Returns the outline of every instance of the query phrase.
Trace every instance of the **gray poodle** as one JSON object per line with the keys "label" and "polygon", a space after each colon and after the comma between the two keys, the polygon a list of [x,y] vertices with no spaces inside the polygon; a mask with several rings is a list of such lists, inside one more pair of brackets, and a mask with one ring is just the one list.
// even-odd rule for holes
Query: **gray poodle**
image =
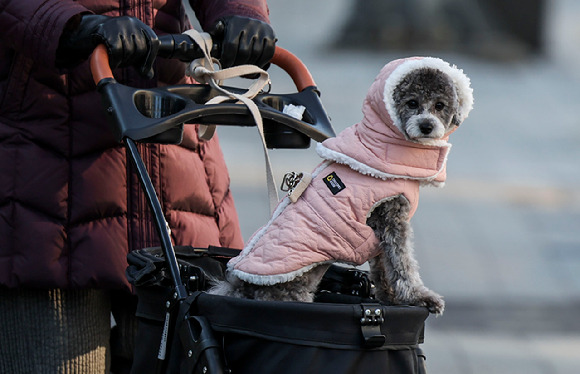
{"label": "gray poodle", "polygon": [[378,300],[390,304],[405,304],[427,307],[432,313],[441,314],[445,308],[443,298],[423,285],[414,253],[410,220],[417,208],[420,186],[443,186],[446,176],[446,163],[450,145],[447,141],[449,136],[467,117],[473,105],[473,98],[469,80],[462,71],[439,59],[426,57],[395,60],[385,66],[372,84],[363,105],[363,120],[317,146],[317,152],[324,160],[311,174],[305,173],[302,179],[279,204],[268,223],[255,233],[239,256],[228,262],[227,280],[218,283],[210,292],[217,294],[261,300],[312,301],[318,285],[329,264],[336,262],[358,265],[368,261]]}

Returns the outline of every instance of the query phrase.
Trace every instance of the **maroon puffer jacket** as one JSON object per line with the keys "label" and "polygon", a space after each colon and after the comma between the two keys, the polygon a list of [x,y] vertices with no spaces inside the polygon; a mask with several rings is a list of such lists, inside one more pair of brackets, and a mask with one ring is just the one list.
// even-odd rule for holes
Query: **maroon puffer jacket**
{"label": "maroon puffer jacket", "polygon": [[[12,287],[74,288],[87,287],[130,289],[124,275],[128,251],[159,244],[147,205],[131,166],[127,164],[124,150],[111,136],[86,62],[72,70],[59,70],[54,67],[55,53],[64,25],[71,16],[89,10],[97,14],[136,16],[160,33],[178,33],[188,28],[189,24],[180,0],[137,1],[43,0],[0,0],[0,153],[0,284]],[[201,143],[193,126],[187,126],[181,146],[140,145],[140,150],[158,193],[176,244],[205,246],[212,245],[239,247],[243,245],[232,197],[229,190],[229,178],[217,139]],[[221,16],[236,14],[269,21],[265,0],[205,0],[192,2],[202,25],[209,26]],[[183,81],[184,63],[157,59],[156,79],[147,81],[131,68],[116,70],[115,77],[121,82],[136,87],[148,87],[160,84],[175,84]]]}

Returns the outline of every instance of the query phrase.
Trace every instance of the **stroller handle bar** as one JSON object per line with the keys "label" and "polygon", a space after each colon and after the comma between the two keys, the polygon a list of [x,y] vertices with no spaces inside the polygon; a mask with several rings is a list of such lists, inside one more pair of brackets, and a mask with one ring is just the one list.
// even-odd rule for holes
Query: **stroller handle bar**
{"label": "stroller handle bar", "polygon": [[[129,87],[116,82],[110,65],[108,52],[104,45],[98,45],[90,59],[90,67],[94,81],[101,96],[116,139],[121,142],[125,136],[137,141],[177,144],[182,141],[183,124],[192,123],[215,125],[255,126],[254,120],[247,108],[232,102],[206,105],[209,100],[221,94],[217,89],[205,84],[186,84],[145,89]],[[307,67],[294,54],[277,46],[271,62],[280,67],[293,81],[298,93],[276,94],[268,92],[261,92],[252,99],[258,107],[264,122],[266,141],[269,148],[307,148],[310,144],[310,139],[320,142],[335,135],[330,120],[319,98],[320,93]],[[179,59],[183,61],[192,61],[204,54],[190,36],[183,34],[168,34],[160,37],[159,57]],[[292,106],[304,109],[301,117],[288,114],[284,111]],[[244,91],[237,88],[228,87],[228,91],[239,93]],[[211,50],[220,50],[214,46]]]}
{"label": "stroller handle bar", "polygon": [[[295,55],[283,48],[276,46],[275,52],[271,62],[284,70],[292,79],[299,93],[308,87],[316,86],[314,80],[307,67]],[[90,59],[90,65],[94,81],[97,85],[104,79],[114,77],[109,63],[109,57],[105,45],[99,45],[94,51]],[[159,50],[159,55],[163,57],[176,58],[181,57],[179,49],[187,48],[192,59],[203,57],[202,51],[197,48],[192,48],[193,42],[188,36],[183,36],[189,39],[189,46],[182,46],[188,42],[181,39],[180,47],[177,47],[172,34],[160,37],[161,44]]]}
{"label": "stroller handle bar", "polygon": [[278,66],[288,73],[288,74],[292,79],[298,91],[301,92],[306,88],[316,86],[312,76],[306,66],[292,53],[282,48],[277,46],[271,62]]}

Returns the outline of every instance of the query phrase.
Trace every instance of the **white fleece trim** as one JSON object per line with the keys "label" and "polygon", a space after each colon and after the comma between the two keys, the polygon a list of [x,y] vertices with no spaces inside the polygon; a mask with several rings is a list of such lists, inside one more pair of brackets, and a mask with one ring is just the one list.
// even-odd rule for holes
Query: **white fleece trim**
{"label": "white fleece trim", "polygon": [[414,177],[387,173],[374,168],[363,163],[349,156],[326,147],[322,143],[318,143],[316,147],[316,151],[321,158],[349,166],[352,169],[362,174],[367,175],[384,180],[393,179],[404,179],[415,180],[423,182],[422,185],[426,185],[434,183],[441,183],[439,182],[433,182],[445,167],[450,149],[452,145],[447,142],[443,148],[447,148],[447,152],[445,154],[445,158],[440,169],[430,176],[426,177]]}
{"label": "white fleece trim", "polygon": [[414,70],[424,68],[430,68],[438,70],[449,76],[455,84],[458,95],[460,120],[463,122],[468,116],[473,107],[473,90],[470,85],[470,80],[463,72],[463,70],[459,69],[454,65],[453,66],[439,58],[427,57],[421,59],[407,60],[395,68],[386,80],[383,95],[383,99],[387,110],[396,127],[404,134],[401,122],[396,113],[393,93],[396,87],[407,74]]}
{"label": "white fleece trim", "polygon": [[[441,182],[433,181],[428,184],[431,186],[437,188],[443,188],[445,186],[445,182]],[[420,185],[423,186],[423,184]]]}
{"label": "white fleece trim", "polygon": [[337,262],[331,259],[331,261],[327,261],[316,263],[311,264],[295,271],[290,272],[282,274],[268,275],[260,275],[248,273],[237,269],[232,270],[231,273],[235,276],[244,281],[249,283],[261,286],[271,286],[276,284],[289,282],[313,269],[314,268],[320,265]]}

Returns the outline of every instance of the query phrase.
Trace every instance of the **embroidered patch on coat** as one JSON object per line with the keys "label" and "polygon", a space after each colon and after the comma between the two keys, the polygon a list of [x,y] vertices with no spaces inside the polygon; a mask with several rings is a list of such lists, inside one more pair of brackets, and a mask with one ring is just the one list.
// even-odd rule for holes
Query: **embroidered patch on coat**
{"label": "embroidered patch on coat", "polygon": [[332,172],[332,173],[323,178],[323,180],[331,192],[335,195],[346,188],[344,184],[335,172]]}

